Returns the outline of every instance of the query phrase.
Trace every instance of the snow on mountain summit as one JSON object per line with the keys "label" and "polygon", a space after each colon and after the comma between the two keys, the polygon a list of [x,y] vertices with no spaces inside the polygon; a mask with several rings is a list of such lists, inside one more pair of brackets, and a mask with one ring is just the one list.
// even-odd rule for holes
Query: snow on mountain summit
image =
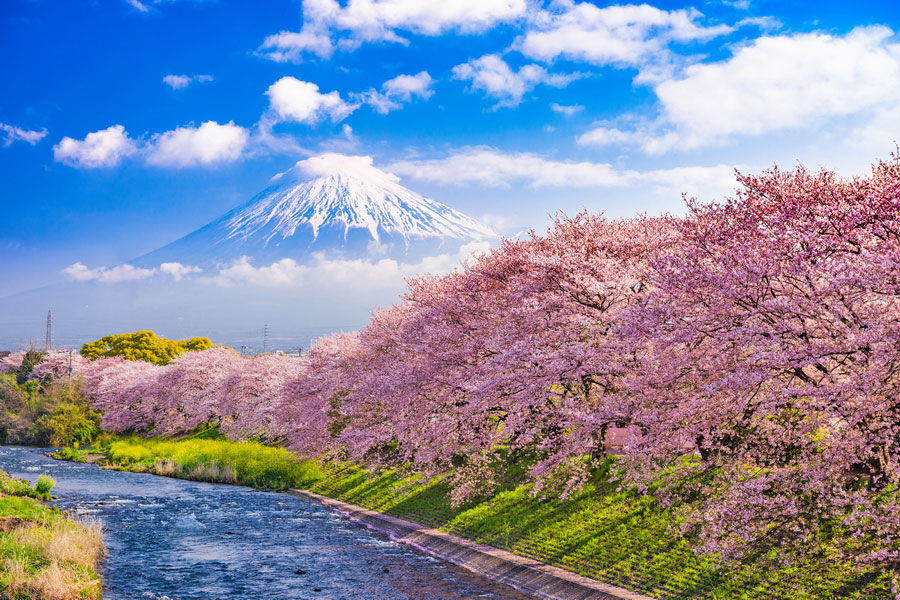
{"label": "snow on mountain summit", "polygon": [[370,157],[328,153],[298,161],[291,169],[272,178],[271,185],[246,203],[185,237],[131,262],[135,264],[153,266],[165,261],[177,261],[185,264],[224,263],[243,256],[259,259],[303,258],[314,252],[338,253],[344,256],[362,257],[377,253],[404,259],[419,256],[476,240],[494,240],[499,236],[487,226],[462,213],[401,186],[396,176],[376,168]]}
{"label": "snow on mountain summit", "polygon": [[224,223],[228,238],[248,239],[257,235],[265,236],[266,244],[293,236],[301,226],[309,224],[315,239],[323,226],[342,224],[345,235],[353,228],[366,229],[374,241],[380,241],[381,232],[398,234],[404,238],[444,237],[449,238],[494,238],[498,235],[481,223],[447,206],[426,198],[400,185],[397,177],[374,167],[370,157],[330,153],[299,161],[292,169],[273,178],[276,186],[265,191],[248,204],[232,213]]}

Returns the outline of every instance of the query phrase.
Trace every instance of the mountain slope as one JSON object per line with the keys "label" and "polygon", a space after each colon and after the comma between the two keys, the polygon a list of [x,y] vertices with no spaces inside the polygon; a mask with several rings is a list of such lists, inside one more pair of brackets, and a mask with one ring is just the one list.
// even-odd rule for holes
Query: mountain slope
{"label": "mountain slope", "polygon": [[481,223],[447,206],[424,197],[400,185],[396,177],[372,166],[370,158],[327,154],[298,162],[292,169],[273,178],[274,184],[248,202],[202,228],[160,249],[131,262],[141,266],[154,266],[167,261],[204,265],[227,263],[245,255],[257,261],[269,261],[289,257],[301,262],[316,252],[354,258],[374,256],[413,260],[432,253],[450,251],[472,240],[495,239],[497,234]]}

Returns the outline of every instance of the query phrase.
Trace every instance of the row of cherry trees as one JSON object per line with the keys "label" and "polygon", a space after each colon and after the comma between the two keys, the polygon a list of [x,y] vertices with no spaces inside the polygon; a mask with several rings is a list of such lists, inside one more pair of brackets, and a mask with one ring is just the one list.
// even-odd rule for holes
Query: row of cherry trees
{"label": "row of cherry trees", "polygon": [[322,338],[302,360],[273,356],[242,358],[224,348],[188,353],[166,366],[108,358],[77,364],[108,429],[170,433],[217,421],[229,436],[283,440],[304,456],[333,452],[369,463],[411,463],[424,472],[454,472],[456,496],[463,498],[490,483],[497,459],[530,460],[533,481],[577,489],[611,445],[619,446],[626,478],[679,509],[685,531],[697,534],[702,549],[730,558],[775,548],[817,552],[824,541],[846,556],[900,571],[900,392],[900,163],[878,163],[868,177],[844,180],[829,172],[779,171],[739,177],[741,188],[734,200],[713,204],[690,203],[686,216],[613,220],[585,214],[558,218],[549,233],[506,243],[451,274],[414,278],[400,304],[377,312],[365,331]]}

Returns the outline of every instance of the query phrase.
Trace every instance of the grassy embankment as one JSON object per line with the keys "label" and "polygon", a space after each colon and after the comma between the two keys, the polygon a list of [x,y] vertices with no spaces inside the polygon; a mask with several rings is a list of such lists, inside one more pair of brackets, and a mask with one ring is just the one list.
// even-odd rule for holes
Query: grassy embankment
{"label": "grassy embankment", "polygon": [[253,442],[235,442],[225,440],[213,429],[183,439],[124,437],[101,436],[92,448],[64,448],[53,455],[57,458],[79,461],[92,454],[102,454],[107,468],[149,473],[192,480],[243,485],[265,489],[285,490],[292,487],[306,487],[323,476],[316,461],[302,461],[286,450]]}
{"label": "grassy embankment", "polygon": [[100,524],[92,522],[79,523],[67,518],[56,508],[43,505],[40,500],[50,500],[49,493],[55,482],[43,474],[33,488],[25,481],[14,479],[0,470],[0,597],[19,600],[34,599],[72,600],[77,599],[98,599],[102,597],[102,581],[95,570],[104,552]]}
{"label": "grassy embankment", "polygon": [[204,480],[246,484],[277,489],[297,487],[405,519],[552,564],[595,579],[665,599],[711,598],[746,599],[769,598],[813,599],[828,598],[891,598],[889,581],[878,573],[856,571],[846,564],[828,562],[788,568],[771,568],[771,555],[736,569],[720,569],[712,558],[695,556],[687,543],[671,534],[672,513],[633,489],[622,489],[603,472],[598,472],[588,487],[567,499],[533,496],[530,486],[517,483],[519,476],[513,468],[499,491],[461,506],[451,506],[448,487],[440,478],[425,481],[420,475],[396,471],[372,472],[351,464],[318,466],[297,461],[286,451],[251,443],[190,439],[179,441],[131,437],[107,441],[102,448],[110,466]]}

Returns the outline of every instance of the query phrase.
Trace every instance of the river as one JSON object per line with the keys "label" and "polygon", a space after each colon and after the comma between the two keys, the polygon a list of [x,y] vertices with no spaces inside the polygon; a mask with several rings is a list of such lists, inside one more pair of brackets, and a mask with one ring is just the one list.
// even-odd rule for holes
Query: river
{"label": "river", "polygon": [[452,564],[432,558],[332,512],[310,500],[283,493],[264,492],[243,487],[186,481],[142,474],[103,470],[94,465],[55,461],[34,448],[0,447],[0,469],[33,482],[41,472],[55,477],[54,504],[74,515],[99,518],[104,522],[104,538],[109,554],[101,566],[106,600],[268,599],[397,600],[531,599],[507,586],[489,581]]}

